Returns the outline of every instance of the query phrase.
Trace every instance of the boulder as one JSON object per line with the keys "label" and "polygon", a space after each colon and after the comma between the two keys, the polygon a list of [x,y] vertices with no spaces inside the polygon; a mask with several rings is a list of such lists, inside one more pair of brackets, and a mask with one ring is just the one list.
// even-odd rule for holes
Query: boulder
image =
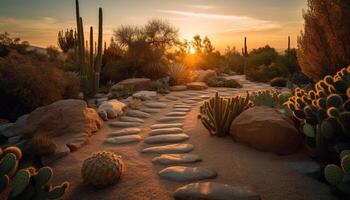
{"label": "boulder", "polygon": [[116,100],[112,99],[114,100],[105,101],[98,107],[97,111],[100,116],[103,120],[106,120],[115,118],[124,114],[124,111],[127,106],[123,103],[117,100]]}
{"label": "boulder", "polygon": [[204,90],[208,88],[207,84],[203,82],[192,82],[190,83],[189,83],[186,85],[188,89],[195,90]]}
{"label": "boulder", "polygon": [[117,83],[118,84],[113,85],[110,90],[111,92],[116,91],[120,91],[124,89],[126,87],[130,87],[134,89],[132,90],[141,90],[148,89],[151,82],[151,80],[147,78],[129,78],[131,79],[126,79]]}
{"label": "boulder", "polygon": [[153,91],[140,91],[135,93],[134,92],[133,97],[136,98],[143,100],[148,100],[152,99],[152,98],[157,96],[157,92]]}
{"label": "boulder", "polygon": [[230,129],[230,133],[234,140],[240,143],[246,144],[258,150],[270,152],[283,155],[294,153],[300,146],[302,142],[302,135],[298,131],[294,125],[293,121],[281,113],[277,110],[272,108],[261,106],[256,106],[247,110],[242,113],[235,119],[231,125]]}
{"label": "boulder", "polygon": [[210,69],[208,70],[198,70],[197,73],[198,74],[196,80],[198,82],[205,82],[212,78],[213,77],[217,75],[215,71],[214,70],[210,70]]}
{"label": "boulder", "polygon": [[20,130],[20,134],[24,135],[26,137],[30,137],[36,133],[40,132],[45,133],[52,137],[56,137],[66,135],[68,139],[74,136],[72,135],[78,134],[85,133],[89,135],[99,130],[103,124],[103,122],[100,118],[97,113],[94,109],[88,108],[86,102],[82,100],[69,99],[67,100],[62,100],[58,101],[46,106],[40,107],[34,110],[27,118],[24,127]]}
{"label": "boulder", "polygon": [[168,89],[170,89],[170,91],[183,91],[187,90],[187,86],[185,85],[174,85],[176,86],[172,86]]}

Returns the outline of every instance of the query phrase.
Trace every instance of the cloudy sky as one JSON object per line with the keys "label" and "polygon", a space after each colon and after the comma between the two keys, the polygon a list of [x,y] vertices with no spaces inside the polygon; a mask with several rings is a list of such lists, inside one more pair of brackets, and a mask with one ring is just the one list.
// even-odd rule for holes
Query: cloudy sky
{"label": "cloudy sky", "polygon": [[[209,37],[217,49],[222,50],[227,46],[236,46],[239,50],[242,46],[244,36],[248,36],[248,47],[253,48],[269,44],[278,49],[286,48],[288,35],[292,36],[292,45],[296,46],[296,39],[303,25],[302,14],[302,9],[306,7],[306,0],[80,0],[81,14],[85,21],[85,27],[92,25],[96,27],[98,16],[98,6],[103,8],[105,21],[104,28],[105,32],[104,39],[109,40],[114,30],[119,26],[127,24],[136,25],[141,25],[154,18],[167,20],[179,29],[181,38],[190,39],[196,34]],[[59,30],[75,26],[75,13],[74,0],[0,0],[0,32],[7,31],[13,35],[18,36],[34,45],[45,47],[57,44],[57,34]]]}

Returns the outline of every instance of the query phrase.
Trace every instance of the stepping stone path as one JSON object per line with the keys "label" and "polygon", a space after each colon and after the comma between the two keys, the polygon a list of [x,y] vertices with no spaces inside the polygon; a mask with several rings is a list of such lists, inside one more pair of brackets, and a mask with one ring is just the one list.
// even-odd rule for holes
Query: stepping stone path
{"label": "stepping stone path", "polygon": [[167,104],[159,102],[148,102],[144,103],[144,106],[151,108],[164,108],[168,105]]}
{"label": "stepping stone path", "polygon": [[155,129],[170,128],[179,128],[183,127],[183,124],[181,123],[170,123],[166,124],[155,124],[150,127],[151,129]]}
{"label": "stepping stone path", "polygon": [[168,113],[164,116],[184,116],[188,113],[184,112],[171,112],[169,113]]}
{"label": "stepping stone path", "polygon": [[180,182],[188,181],[192,181],[206,179],[214,178],[218,175],[217,174],[214,170],[208,168],[202,167],[195,167],[175,166],[171,166],[173,167],[169,167],[162,170],[158,173],[160,177],[168,180]]}
{"label": "stepping stone path", "polygon": [[126,136],[121,136],[109,138],[108,137],[105,141],[106,143],[117,144],[124,144],[134,142],[138,142],[142,139],[141,136],[137,135],[124,135]]}
{"label": "stepping stone path", "polygon": [[196,104],[199,102],[192,100],[185,100],[181,102],[184,102],[182,103],[189,104]]}
{"label": "stepping stone path", "polygon": [[172,96],[167,96],[166,98],[170,100],[171,100],[175,101],[180,99],[180,97]]}
{"label": "stepping stone path", "polygon": [[192,163],[201,161],[202,160],[199,155],[193,154],[164,154],[162,155],[161,155],[152,159],[152,162],[156,164],[160,164],[164,165],[175,164]]}
{"label": "stepping stone path", "polygon": [[141,129],[137,128],[124,128],[126,129],[122,129],[117,131],[112,132],[109,136],[121,136],[130,135],[137,134],[141,132]]}
{"label": "stepping stone path", "polygon": [[190,109],[186,108],[176,108],[172,110],[174,111],[172,112],[187,112],[192,111]]}
{"label": "stepping stone path", "polygon": [[142,108],[140,109],[142,112],[151,113],[157,113],[161,112],[161,109],[151,108]]}
{"label": "stepping stone path", "polygon": [[148,118],[152,116],[148,113],[137,110],[128,110],[126,113],[127,116],[142,118]]}
{"label": "stepping stone path", "polygon": [[141,123],[135,122],[124,122],[119,121],[115,122],[112,122],[108,124],[113,127],[125,128],[132,127],[136,127],[141,125]]}
{"label": "stepping stone path", "polygon": [[150,144],[168,143],[172,143],[181,142],[186,140],[190,138],[187,134],[181,133],[179,134],[170,134],[160,135],[150,136],[144,140],[145,143]]}
{"label": "stepping stone path", "polygon": [[170,117],[163,117],[158,119],[159,122],[163,122],[176,121],[183,120],[186,118],[184,117],[172,117],[168,116]]}
{"label": "stepping stone path", "polygon": [[120,121],[129,122],[133,122],[144,123],[144,120],[143,120],[139,118],[133,117],[123,116],[119,118]]}
{"label": "stepping stone path", "polygon": [[164,128],[162,129],[156,129],[152,130],[149,134],[151,136],[159,135],[168,134],[172,134],[183,133],[183,129],[179,128]]}
{"label": "stepping stone path", "polygon": [[188,108],[188,109],[193,107],[193,106],[182,104],[178,104],[173,106],[174,109],[179,108]]}
{"label": "stepping stone path", "polygon": [[249,187],[245,186],[231,186],[226,184],[222,184],[213,182],[203,182],[201,183],[192,183],[179,188],[175,192],[173,197],[177,200],[204,200],[202,199],[211,200],[261,200],[260,196]]}
{"label": "stepping stone path", "polygon": [[172,145],[167,145],[150,147],[146,148],[141,151],[143,153],[150,153],[165,154],[169,154],[186,153],[190,152],[194,149],[194,145],[190,144],[170,144]]}

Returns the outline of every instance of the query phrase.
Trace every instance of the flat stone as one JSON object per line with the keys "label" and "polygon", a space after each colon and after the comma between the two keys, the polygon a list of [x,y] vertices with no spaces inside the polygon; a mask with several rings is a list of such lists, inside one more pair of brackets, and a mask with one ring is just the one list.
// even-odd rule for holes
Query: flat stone
{"label": "flat stone", "polygon": [[16,136],[15,136],[8,138],[7,143],[8,141],[8,144],[12,145],[17,143],[20,142],[21,138],[22,140],[22,136],[20,135]]}
{"label": "flat stone", "polygon": [[119,121],[115,122],[112,122],[108,124],[113,127],[124,128],[132,127],[136,127],[141,125],[141,123],[135,122],[124,122]]}
{"label": "flat stone", "polygon": [[184,117],[161,117],[163,118],[159,118],[158,120],[159,122],[163,122],[176,121],[183,120],[186,118]]}
{"label": "flat stone", "polygon": [[83,137],[83,138],[76,139],[71,142],[67,144],[67,146],[70,150],[71,151],[75,151],[82,147],[88,143],[88,138]]}
{"label": "flat stone", "polygon": [[199,103],[197,101],[189,100],[186,100],[182,101],[183,103],[188,104],[194,104]]}
{"label": "flat stone", "polygon": [[128,110],[126,113],[127,116],[142,118],[149,118],[151,115],[148,113],[137,110]]}
{"label": "flat stone", "polygon": [[285,166],[294,170],[303,175],[304,175],[315,178],[319,178],[322,176],[322,172],[320,164],[316,162],[312,161],[287,161],[285,164]]}
{"label": "flat stone", "polygon": [[167,99],[175,101],[181,99],[179,97],[171,96],[166,96]]}
{"label": "flat stone", "polygon": [[137,135],[123,135],[125,136],[120,136],[111,138],[107,138],[105,141],[106,143],[119,144],[123,144],[135,142],[139,142],[142,139],[141,136]]}
{"label": "flat stone", "polygon": [[185,85],[174,85],[176,86],[172,86],[168,89],[170,89],[170,91],[183,91],[187,90],[187,86]]}
{"label": "flat stone", "polygon": [[186,153],[187,153],[193,150],[194,149],[194,145],[190,144],[172,144],[170,145],[156,146],[143,149],[141,152],[144,153],[150,153],[167,154]]}
{"label": "flat stone", "polygon": [[155,124],[150,127],[152,129],[156,129],[171,128],[182,128],[183,126],[183,124],[181,123],[169,123],[165,124]]}
{"label": "flat stone", "polygon": [[147,100],[152,99],[152,98],[157,96],[157,92],[153,91],[139,91],[135,93],[132,95],[135,99],[136,98],[143,100]]}
{"label": "flat stone", "polygon": [[152,144],[167,143],[172,143],[181,142],[186,140],[190,138],[187,134],[183,133],[179,133],[181,134],[171,134],[159,135],[151,136],[145,139],[144,142],[148,144]]}
{"label": "flat stone", "polygon": [[188,100],[197,101],[201,101],[203,99],[199,97],[191,97],[193,98],[189,98]]}
{"label": "flat stone", "polygon": [[143,106],[146,106],[150,108],[164,108],[168,105],[167,104],[160,102],[147,102],[143,104],[145,105]]}
{"label": "flat stone", "polygon": [[172,112],[165,114],[165,116],[184,116],[188,113],[184,112]]}
{"label": "flat stone", "polygon": [[157,129],[151,130],[152,131],[148,134],[151,136],[166,134],[173,134],[182,133],[183,131],[183,129],[179,128],[165,128],[161,129]]}
{"label": "flat stone", "polygon": [[158,113],[162,111],[160,109],[152,108],[143,108],[139,109],[143,112],[150,113]]}
{"label": "flat stone", "polygon": [[110,135],[111,136],[119,136],[130,135],[137,134],[141,132],[141,129],[139,128],[124,128],[126,129],[122,129],[117,131],[113,131]]}
{"label": "flat stone", "polygon": [[187,112],[191,111],[191,109],[185,108],[176,108],[172,110],[174,111],[172,112]]}
{"label": "flat stone", "polygon": [[178,93],[176,94],[172,94],[175,96],[181,98],[188,98],[189,96],[183,93]]}
{"label": "flat stone", "polygon": [[184,181],[192,181],[206,179],[214,178],[218,175],[217,174],[214,170],[208,168],[202,167],[193,167],[175,166],[171,166],[173,167],[169,167],[162,170],[158,173],[160,177],[161,177],[168,180],[181,182]]}
{"label": "flat stone", "polygon": [[192,96],[198,96],[200,94],[196,92],[188,92],[187,95]]}
{"label": "flat stone", "polygon": [[144,120],[143,120],[139,118],[133,117],[123,116],[119,118],[120,121],[129,122],[133,122],[144,123]]}
{"label": "flat stone", "polygon": [[181,104],[183,105],[178,104],[176,105],[174,105],[173,108],[191,108],[194,106],[189,105]]}
{"label": "flat stone", "polygon": [[195,90],[203,90],[208,89],[208,87],[206,83],[202,82],[194,82],[190,83],[187,83],[186,85],[188,89]]}
{"label": "flat stone", "polygon": [[208,95],[201,95],[200,98],[203,99],[209,99],[211,97]]}
{"label": "flat stone", "polygon": [[161,98],[157,100],[160,102],[170,102],[173,101],[165,98]]}
{"label": "flat stone", "polygon": [[233,200],[261,200],[260,195],[253,191],[250,187],[246,186],[232,186],[225,184],[218,183],[212,182],[203,182],[199,183],[192,183],[179,188],[175,192],[173,197],[177,200]]}
{"label": "flat stone", "polygon": [[163,154],[152,159],[152,163],[153,162],[157,164],[161,164],[165,165],[172,164],[176,164],[191,163],[198,162],[202,160],[198,155],[194,154]]}

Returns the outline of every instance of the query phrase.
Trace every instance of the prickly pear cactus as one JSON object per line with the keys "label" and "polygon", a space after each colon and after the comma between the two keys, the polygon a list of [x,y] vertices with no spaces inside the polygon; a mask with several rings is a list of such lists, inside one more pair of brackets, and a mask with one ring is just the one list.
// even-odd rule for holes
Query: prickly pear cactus
{"label": "prickly pear cactus", "polygon": [[95,153],[84,161],[81,172],[82,174],[83,182],[96,188],[104,188],[117,182],[120,178],[124,170],[124,164],[121,157],[112,152],[102,151]]}
{"label": "prickly pear cactus", "polygon": [[298,88],[295,89],[294,96],[290,97],[286,103],[285,103],[292,112],[295,119],[299,120],[302,130],[306,137],[306,143],[312,148],[316,150],[317,156],[325,158],[335,157],[343,150],[350,149],[350,66],[341,70],[335,76],[327,76],[322,80],[315,84],[314,90],[306,91],[302,89]]}
{"label": "prickly pear cactus", "polygon": [[263,90],[259,91],[253,92],[252,93],[250,96],[250,100],[257,106],[266,106],[274,108],[277,107],[281,107],[288,98],[289,96],[286,94],[282,94],[281,92],[274,90]]}
{"label": "prickly pear cactus", "polygon": [[216,93],[215,97],[213,97],[203,103],[200,109],[200,114],[199,118],[201,119],[203,125],[207,128],[211,135],[222,137],[229,134],[230,125],[235,118],[241,113],[245,110],[252,106],[252,104],[249,98],[249,94],[245,97],[238,96],[230,98],[226,98],[220,97],[218,93]]}
{"label": "prickly pear cactus", "polygon": [[18,167],[19,161],[22,157],[22,153],[20,149],[16,147],[7,147],[7,148],[3,150],[0,147],[0,193],[6,189],[10,182],[10,178],[16,173]]}
{"label": "prickly pear cactus", "polygon": [[329,183],[334,186],[340,191],[345,194],[350,195],[350,152],[348,151],[343,151],[341,154],[341,165],[340,167],[334,164],[327,165],[324,171],[324,173],[325,177],[328,182]]}

